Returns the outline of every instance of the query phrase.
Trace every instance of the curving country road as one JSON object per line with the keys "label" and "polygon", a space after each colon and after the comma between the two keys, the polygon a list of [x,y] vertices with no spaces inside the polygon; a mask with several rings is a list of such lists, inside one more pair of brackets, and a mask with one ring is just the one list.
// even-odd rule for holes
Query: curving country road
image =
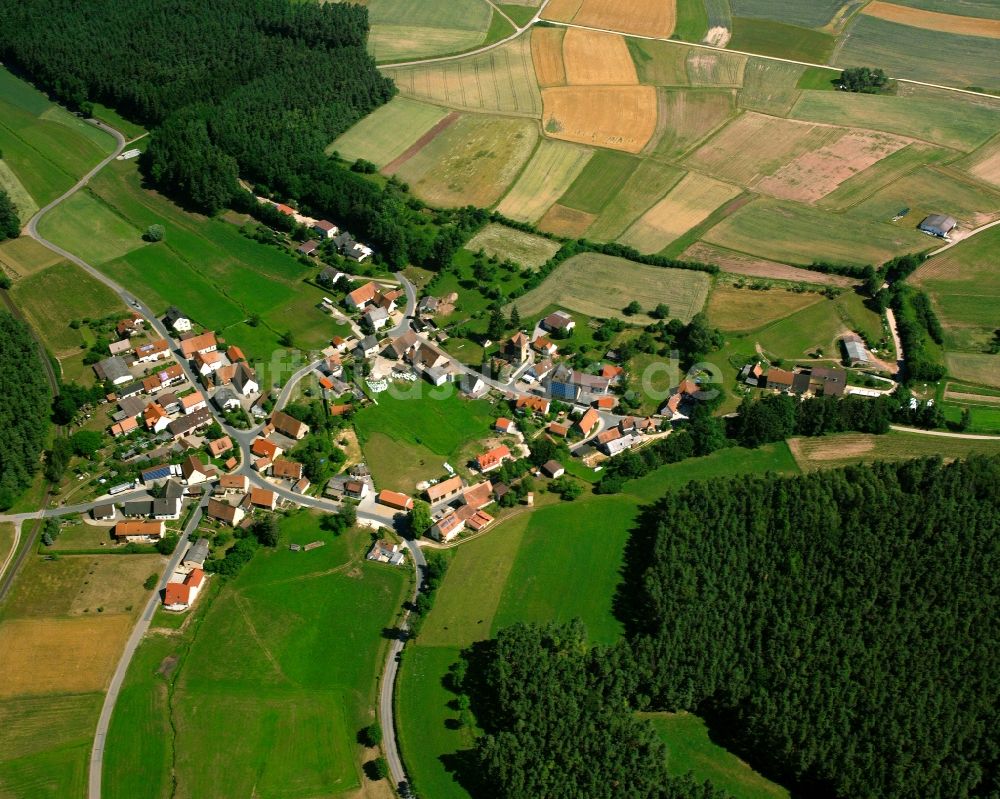
{"label": "curving country road", "polygon": [[900,432],[947,438],[973,440],[1000,441],[1000,436],[962,433],[926,429],[895,425],[890,425],[890,429]]}

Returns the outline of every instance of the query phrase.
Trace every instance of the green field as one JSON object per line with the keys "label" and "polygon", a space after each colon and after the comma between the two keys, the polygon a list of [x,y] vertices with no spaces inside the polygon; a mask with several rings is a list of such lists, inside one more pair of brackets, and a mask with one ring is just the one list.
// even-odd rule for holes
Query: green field
{"label": "green field", "polygon": [[938,456],[945,459],[964,458],[974,454],[1000,454],[1000,440],[974,440],[923,434],[918,432],[892,431],[884,435],[878,436],[857,433],[832,434],[824,437],[790,439],[789,446],[802,471],[836,468],[857,463],[870,463],[877,460],[897,461],[921,457],[931,457]]}
{"label": "green field", "polygon": [[843,4],[845,0],[730,0],[734,16],[775,20],[808,28],[820,27],[828,23]]}
{"label": "green field", "polygon": [[23,225],[39,209],[37,204],[9,165],[0,158],[0,188],[6,192],[16,209],[20,220]]}
{"label": "green field", "polygon": [[727,792],[735,799],[787,799],[789,792],[756,772],[746,763],[711,740],[706,724],[700,717],[687,713],[650,713],[641,716],[650,722],[668,749],[668,768],[673,775],[681,775],[691,772],[698,781],[708,780],[718,788]]}
{"label": "green field", "polygon": [[570,143],[543,139],[539,143],[535,152],[513,185],[497,206],[497,211],[510,218],[526,222],[537,222],[585,169],[594,151]]}
{"label": "green field", "polygon": [[361,158],[371,161],[381,167],[390,162],[404,152],[410,144],[418,139],[444,117],[447,112],[439,107],[398,96],[361,120],[327,147],[327,152],[337,151],[343,159],[351,161]]}
{"label": "green field", "polygon": [[836,65],[844,67],[866,64],[878,64],[889,75],[962,88],[974,86],[1000,91],[1000,73],[997,68],[997,43],[995,39],[929,30],[893,22],[862,14],[856,19],[837,56]]}
{"label": "green field", "polygon": [[882,96],[823,91],[804,91],[792,110],[791,116],[796,119],[853,127],[869,128],[909,136],[932,143],[970,152],[993,136],[1000,125],[1000,110],[985,101],[940,95],[933,98],[923,97]]}
{"label": "green field", "polygon": [[652,149],[652,155],[668,159],[678,159],[700,140],[725,123],[734,115],[736,94],[733,90],[694,89],[664,90],[660,93],[660,108],[662,132]]}
{"label": "green field", "polygon": [[825,357],[839,360],[840,355],[834,341],[845,328],[866,335],[866,339],[876,343],[883,337],[881,320],[878,314],[866,307],[861,296],[852,292],[845,292],[835,299],[820,301],[765,327],[746,337],[756,342],[772,357],[791,359],[804,358],[809,352],[822,349]]}
{"label": "green field", "polygon": [[667,42],[651,40],[628,39],[627,43],[636,66],[638,77],[641,83],[660,86],[689,86],[686,60],[691,48],[683,47]]}
{"label": "green field", "polygon": [[733,16],[733,34],[728,46],[735,50],[816,63],[825,63],[833,51],[836,39],[829,34],[780,21]]}
{"label": "green field", "polygon": [[53,355],[62,358],[75,354],[83,342],[83,331],[70,328],[69,321],[91,318],[97,319],[117,312],[124,313],[126,307],[112,290],[87,274],[73,263],[63,261],[15,282],[11,290],[13,298]]}
{"label": "green field", "polygon": [[[745,70],[743,89],[739,96],[739,102],[741,107],[765,113],[783,116],[787,114],[798,98],[804,73],[811,72],[814,68],[804,68],[799,65],[760,59],[751,59]],[[815,69],[829,85],[830,78],[839,76],[839,72]]]}
{"label": "green field", "polygon": [[470,49],[483,42],[491,21],[492,11],[488,4],[479,0],[431,0],[427,3],[416,0],[369,0],[367,4],[371,26],[369,49],[380,62],[414,59],[459,52]]}
{"label": "green field", "polygon": [[993,19],[1000,19],[1000,7],[992,0],[895,0],[898,4],[935,12]]}
{"label": "green field", "polygon": [[46,238],[59,244],[93,265],[99,265],[126,255],[133,250],[145,246],[142,236],[143,231],[135,227],[102,202],[96,195],[86,189],[76,193],[46,215],[39,224],[39,232]]}
{"label": "green field", "polygon": [[[342,795],[361,787],[360,750],[355,735],[373,719],[377,680],[386,645],[382,630],[392,625],[410,578],[409,571],[363,561],[370,534],[357,531],[333,540],[319,529],[315,515],[302,511],[282,521],[282,543],[276,550],[259,552],[239,576],[223,587],[195,627],[187,629],[173,649],[147,641],[130,670],[121,706],[113,721],[109,750],[118,747],[133,758],[109,758],[107,783],[121,775],[122,796],[158,797],[174,777],[179,795],[305,797]],[[165,683],[150,672],[169,654],[182,654],[185,646],[190,647],[177,668],[170,703],[156,701]],[[172,760],[170,746],[138,742],[169,727],[175,734]],[[307,542],[326,539],[326,546],[310,552],[289,552],[286,544]]]}
{"label": "green field", "polygon": [[851,264],[882,263],[896,255],[928,249],[927,237],[912,228],[898,228],[878,220],[864,221],[853,219],[848,223],[836,216],[795,203],[759,198],[745,206],[714,227],[703,237],[705,241],[734,250],[796,265],[807,266],[817,260]]}
{"label": "green field", "polygon": [[676,0],[676,21],[673,36],[683,41],[696,43],[702,41],[708,29],[709,20],[703,0]]}
{"label": "green field", "polygon": [[639,159],[626,153],[609,150],[598,150],[593,157],[559,200],[560,204],[590,213],[600,213],[623,187],[640,163]]}
{"label": "green field", "polygon": [[[635,299],[647,311],[662,302],[670,306],[672,316],[686,322],[703,308],[710,283],[707,273],[649,266],[622,259],[593,253],[585,253],[573,257],[562,263],[537,287],[515,302],[522,317],[533,317],[552,304],[596,318],[618,317],[626,319],[621,310]],[[650,318],[643,313],[630,317],[633,322],[648,322]]]}
{"label": "green field", "polygon": [[[415,483],[422,479],[430,479],[444,475],[443,463],[455,457],[470,440],[488,436],[492,420],[491,408],[486,402],[463,400],[450,384],[435,390],[422,382],[405,389],[398,389],[402,396],[392,397],[393,391],[378,394],[378,402],[363,409],[354,416],[354,423],[369,467],[378,487],[413,492]],[[456,469],[464,464],[451,462]]]}
{"label": "green field", "polygon": [[1000,388],[1000,355],[980,353],[958,352],[947,352],[945,359],[949,374],[953,377],[973,383]]}
{"label": "green field", "polygon": [[607,203],[587,232],[588,237],[598,241],[611,241],[621,235],[634,221],[651,207],[678,183],[686,173],[680,168],[659,163],[653,160],[643,160],[638,166],[615,196]]}

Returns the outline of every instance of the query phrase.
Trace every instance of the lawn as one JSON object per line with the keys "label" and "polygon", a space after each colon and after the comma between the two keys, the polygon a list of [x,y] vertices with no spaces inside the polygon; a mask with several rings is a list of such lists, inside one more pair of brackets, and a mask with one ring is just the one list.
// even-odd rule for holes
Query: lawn
{"label": "lawn", "polygon": [[439,107],[398,96],[361,120],[349,130],[328,146],[327,152],[337,151],[342,158],[351,161],[361,158],[371,161],[381,167],[395,159],[445,116],[447,112]]}
{"label": "lawn", "polygon": [[[450,384],[435,390],[422,382],[400,390],[410,393],[394,397],[392,390],[378,395],[378,403],[362,409],[354,416],[354,423],[369,467],[378,487],[413,492],[416,482],[441,476],[444,472],[442,464],[457,455],[470,440],[488,436],[492,420],[491,408],[486,402],[461,399]],[[463,464],[453,463],[456,468]]]}
{"label": "lawn", "polygon": [[[357,732],[374,718],[377,679],[387,643],[381,633],[394,622],[410,579],[410,571],[363,561],[370,534],[358,531],[334,540],[319,529],[317,516],[302,512],[282,521],[282,542],[276,550],[261,551],[236,579],[227,584],[206,612],[177,679],[172,706],[176,737],[175,772],[179,794],[243,797],[255,793],[293,798],[351,792],[361,786]],[[322,539],[327,545],[311,552],[290,552],[286,543],[302,543]]]}
{"label": "lawn", "polygon": [[789,440],[789,447],[802,471],[833,468],[879,460],[892,461],[905,460],[913,458],[938,456],[945,459],[964,458],[974,454],[1000,454],[1000,441],[961,439],[899,431],[892,431],[880,436],[857,433],[843,433],[814,438],[795,438]]}
{"label": "lawn", "polygon": [[696,715],[683,713],[654,713],[642,714],[642,718],[650,722],[668,749],[668,768],[671,774],[680,775],[691,772],[698,781],[708,780],[717,788],[725,791],[735,799],[788,799],[789,792],[756,772],[746,763],[711,740],[709,731],[704,721]]}
{"label": "lawn", "polygon": [[627,318],[621,310],[635,299],[647,311],[664,302],[670,307],[671,315],[685,322],[701,310],[707,297],[710,281],[707,274],[698,271],[656,267],[640,264],[620,258],[585,252],[566,260],[539,286],[515,302],[523,318],[533,316],[552,304],[596,318],[617,317],[639,323],[649,323],[649,317],[642,313]]}

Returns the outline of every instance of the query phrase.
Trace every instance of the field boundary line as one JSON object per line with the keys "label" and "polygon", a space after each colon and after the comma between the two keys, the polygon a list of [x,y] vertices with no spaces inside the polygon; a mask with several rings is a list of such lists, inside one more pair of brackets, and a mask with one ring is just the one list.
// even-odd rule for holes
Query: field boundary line
{"label": "field boundary line", "polygon": [[280,677],[291,684],[295,684],[284,672],[273,654],[263,641],[252,620],[248,611],[248,604],[242,593],[238,591],[234,591],[234,600],[252,637],[260,648],[266,658]]}

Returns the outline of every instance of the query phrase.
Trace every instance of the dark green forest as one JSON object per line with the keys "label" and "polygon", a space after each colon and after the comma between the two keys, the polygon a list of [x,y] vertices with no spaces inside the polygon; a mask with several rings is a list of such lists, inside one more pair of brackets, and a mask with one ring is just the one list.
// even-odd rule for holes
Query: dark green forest
{"label": "dark green forest", "polygon": [[[722,743],[800,796],[953,799],[1000,796],[1000,576],[1000,458],[981,457],[945,465],[936,459],[841,469],[790,478],[768,475],[688,484],[645,509],[632,534],[618,607],[629,633],[616,647],[588,649],[574,629],[511,629],[467,652],[455,678],[485,732],[466,762],[470,782],[483,773],[510,797],[573,795],[547,788],[552,769],[567,769],[575,777],[577,746],[610,784],[620,778],[619,766],[656,775],[657,748],[630,715],[635,710],[690,710],[705,716]],[[579,795],[603,795],[581,780]],[[604,745],[616,756],[593,752]]]}
{"label": "dark green forest", "polygon": [[323,148],[344,130],[393,96],[395,87],[378,73],[366,49],[368,26],[367,9],[355,4],[292,3],[285,0],[127,0],[28,0],[0,5],[0,59],[73,109],[88,113],[93,102],[105,103],[126,116],[152,127],[153,133],[143,164],[147,176],[160,188],[186,206],[212,214],[233,201],[247,202],[236,181],[239,175],[284,199],[292,199],[318,215],[329,216],[373,243],[390,263],[402,263],[409,249],[406,197],[396,184],[383,188],[324,155]]}
{"label": "dark green forest", "polygon": [[[2,188],[0,188],[0,242],[10,238],[16,238],[19,234],[21,225],[17,211],[8,193]],[[2,158],[2,153],[0,153],[0,158]]]}
{"label": "dark green forest", "polygon": [[51,395],[37,346],[27,326],[5,311],[0,311],[0,397],[4,398],[0,405],[0,508],[8,508],[29,485],[39,466],[39,460],[48,431]]}

